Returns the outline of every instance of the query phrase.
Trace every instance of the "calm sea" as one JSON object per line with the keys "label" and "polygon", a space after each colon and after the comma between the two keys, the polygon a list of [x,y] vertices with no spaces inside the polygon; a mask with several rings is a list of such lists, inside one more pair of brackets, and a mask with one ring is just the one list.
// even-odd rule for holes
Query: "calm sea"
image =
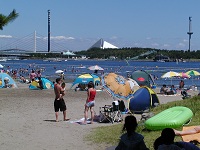
{"label": "calm sea", "polygon": [[[165,84],[169,86],[173,83],[177,87],[181,79],[176,78],[170,79],[162,79],[161,76],[165,73],[169,71],[184,72],[186,72],[192,69],[200,72],[199,64],[200,64],[199,62],[183,62],[185,63],[178,62],[180,63],[172,62],[164,62],[166,63],[158,62],[136,61],[113,61],[105,60],[107,61],[100,60],[102,61],[96,60],[71,60],[55,62],[55,61],[32,60],[9,60],[5,62],[0,62],[1,64],[5,66],[4,68],[5,70],[10,69],[28,69],[29,73],[31,69],[40,69],[44,70],[42,73],[42,75],[48,78],[49,77],[55,77],[59,76],[54,72],[57,70],[64,70],[65,76],[70,79],[74,79],[79,75],[85,73],[92,73],[94,72],[87,69],[89,66],[98,65],[104,68],[104,73],[109,72],[114,72],[121,75],[126,76],[127,76],[127,72],[132,72],[136,70],[144,70],[148,72],[153,76],[158,78],[155,82],[159,87],[160,85]],[[185,85],[187,86],[196,85],[200,90],[200,81],[199,77],[193,77],[190,79],[184,79]],[[102,72],[98,72],[98,75],[101,76]],[[23,74],[26,75],[28,74]]]}

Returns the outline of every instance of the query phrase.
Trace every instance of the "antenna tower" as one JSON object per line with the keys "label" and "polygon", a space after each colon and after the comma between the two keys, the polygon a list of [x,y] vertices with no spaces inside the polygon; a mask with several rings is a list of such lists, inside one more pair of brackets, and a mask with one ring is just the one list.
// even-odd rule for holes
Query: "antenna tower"
{"label": "antenna tower", "polygon": [[50,52],[50,10],[48,10],[48,52]]}
{"label": "antenna tower", "polygon": [[192,26],[191,21],[192,23],[192,17],[189,17],[189,32],[186,33],[189,35],[189,52],[190,50],[190,45],[191,35],[193,34],[192,30]]}

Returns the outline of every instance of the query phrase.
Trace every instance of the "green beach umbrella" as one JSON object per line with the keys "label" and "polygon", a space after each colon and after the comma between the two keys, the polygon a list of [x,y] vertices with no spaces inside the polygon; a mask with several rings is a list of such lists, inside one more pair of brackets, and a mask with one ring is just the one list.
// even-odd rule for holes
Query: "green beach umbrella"
{"label": "green beach umbrella", "polygon": [[192,76],[199,76],[200,74],[199,72],[194,70],[189,70],[191,71],[187,71],[186,74]]}
{"label": "green beach umbrella", "polygon": [[187,71],[186,74],[191,76],[192,78],[192,85],[193,83],[193,76],[200,76],[200,73],[198,71],[194,70],[189,70],[191,71]]}

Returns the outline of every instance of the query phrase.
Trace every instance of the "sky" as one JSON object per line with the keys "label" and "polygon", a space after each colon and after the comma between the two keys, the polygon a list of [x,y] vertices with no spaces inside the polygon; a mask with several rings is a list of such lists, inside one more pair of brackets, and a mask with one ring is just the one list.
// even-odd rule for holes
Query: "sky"
{"label": "sky", "polygon": [[8,15],[14,8],[19,13],[19,17],[0,30],[0,50],[8,48],[33,49],[34,45],[34,40],[28,40],[28,37],[34,37],[34,33],[36,30],[37,41],[41,42],[37,46],[37,50],[47,50],[48,20],[48,10],[50,10],[51,47],[55,49],[74,51],[86,50],[101,38],[110,43],[120,48],[127,47],[134,47],[151,48],[173,50],[189,50],[189,37],[187,33],[189,30],[189,17],[192,16],[192,27],[191,50],[200,50],[200,8],[199,10],[200,0],[118,0],[13,0],[2,0],[0,7],[0,14]]}

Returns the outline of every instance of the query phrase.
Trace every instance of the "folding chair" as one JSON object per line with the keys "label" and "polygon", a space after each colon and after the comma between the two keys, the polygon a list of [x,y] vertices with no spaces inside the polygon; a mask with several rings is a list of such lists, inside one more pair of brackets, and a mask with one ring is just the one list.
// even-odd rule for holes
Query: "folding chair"
{"label": "folding chair", "polygon": [[120,101],[113,101],[112,103],[113,109],[112,118],[113,122],[118,122],[122,121],[122,117],[120,109]]}
{"label": "folding chair", "polygon": [[104,106],[99,108],[99,117],[100,115],[99,120],[100,123],[105,123],[109,122],[113,123],[112,115],[113,113],[113,109],[112,105],[106,105]]}
{"label": "folding chair", "polygon": [[99,118],[99,122],[109,122],[113,123],[116,122],[120,122],[122,119],[121,110],[120,112],[119,105],[119,101],[113,101],[112,105],[106,105],[102,107],[100,107],[99,112],[100,116]]}

